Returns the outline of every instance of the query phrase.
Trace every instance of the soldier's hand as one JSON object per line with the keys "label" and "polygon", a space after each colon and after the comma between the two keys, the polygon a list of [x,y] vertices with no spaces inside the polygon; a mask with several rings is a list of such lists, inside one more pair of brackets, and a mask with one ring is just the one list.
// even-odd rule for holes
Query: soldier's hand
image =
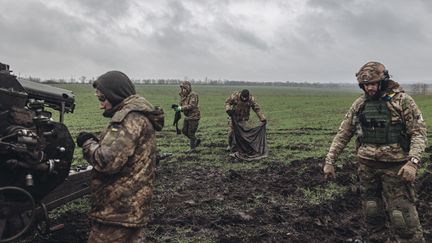
{"label": "soldier's hand", "polygon": [[334,165],[332,164],[325,163],[324,167],[323,168],[324,176],[326,180],[333,179],[335,179],[336,176],[335,171]]}
{"label": "soldier's hand", "polygon": [[76,142],[79,147],[82,147],[85,142],[90,139],[94,139],[92,140],[98,141],[97,137],[93,134],[88,132],[80,132],[78,136],[77,137]]}
{"label": "soldier's hand", "polygon": [[261,122],[265,124],[267,123],[267,120],[266,119],[262,119]]}
{"label": "soldier's hand", "polygon": [[409,161],[404,165],[402,166],[398,173],[398,176],[401,176],[405,181],[412,182],[414,181],[416,177],[417,165],[410,161]]}

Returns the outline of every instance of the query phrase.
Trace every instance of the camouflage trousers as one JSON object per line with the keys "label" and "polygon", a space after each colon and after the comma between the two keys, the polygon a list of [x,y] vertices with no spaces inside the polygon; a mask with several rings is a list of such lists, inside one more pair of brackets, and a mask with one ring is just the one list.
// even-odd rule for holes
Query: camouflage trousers
{"label": "camouflage trousers", "polygon": [[124,242],[133,243],[144,243],[144,234],[142,228],[133,228],[125,227],[118,225],[112,225],[104,224],[96,222],[92,222],[92,226],[89,237],[88,243],[107,243],[105,242],[114,243],[126,243]]}
{"label": "camouflage trousers", "polygon": [[182,131],[183,134],[191,140],[196,140],[196,136],[195,134],[198,128],[199,122],[199,120],[198,119],[194,119],[188,120],[190,119],[184,119]]}
{"label": "camouflage trousers", "polygon": [[388,239],[396,240],[398,242],[425,242],[423,232],[415,205],[416,195],[413,185],[405,181],[397,174],[399,170],[404,164],[403,162],[391,164],[384,162],[374,161],[359,159],[359,165],[358,172],[361,186],[362,202],[363,212],[368,232],[368,237],[370,242],[383,242]]}

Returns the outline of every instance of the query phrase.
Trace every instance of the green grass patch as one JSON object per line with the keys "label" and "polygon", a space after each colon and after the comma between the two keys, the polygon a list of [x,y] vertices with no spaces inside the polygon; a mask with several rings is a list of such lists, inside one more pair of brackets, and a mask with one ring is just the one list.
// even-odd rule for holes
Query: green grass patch
{"label": "green grass patch", "polygon": [[328,182],[325,186],[326,187],[311,188],[313,189],[307,188],[300,188],[299,190],[304,194],[304,198],[305,202],[311,205],[319,205],[327,201],[334,200],[339,197],[340,197],[349,190],[347,188],[332,182]]}

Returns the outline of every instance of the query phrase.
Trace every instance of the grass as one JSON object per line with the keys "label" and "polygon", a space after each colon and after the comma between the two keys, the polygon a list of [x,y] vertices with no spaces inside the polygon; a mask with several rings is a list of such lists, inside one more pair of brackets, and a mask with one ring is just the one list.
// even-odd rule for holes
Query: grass
{"label": "grass", "polygon": [[320,187],[312,189],[306,188],[300,188],[300,189],[304,195],[305,200],[307,204],[314,205],[320,205],[322,202],[327,201],[334,200],[340,196],[347,192],[348,188],[344,187],[332,182],[328,183],[327,183],[325,187]]}
{"label": "grass", "polygon": [[[268,142],[270,150],[270,157],[257,163],[267,163],[274,160],[288,163],[293,160],[311,157],[324,157],[342,119],[354,100],[361,94],[361,89],[357,92],[349,91],[304,89],[285,87],[256,86],[247,87],[256,98],[268,120]],[[232,168],[240,167],[238,165],[226,165],[226,158],[221,151],[226,146],[227,140],[227,118],[224,108],[225,99],[233,92],[245,88],[238,86],[224,86],[194,85],[192,89],[200,95],[200,106],[202,117],[197,135],[202,138],[202,144],[200,160],[212,161],[216,165]],[[163,107],[166,113],[164,130],[158,134],[158,148],[163,152],[169,152],[183,156],[180,152],[187,150],[188,142],[184,135],[175,135],[175,129],[172,125],[174,113],[171,109],[171,104],[179,102],[179,87],[175,85],[137,85],[137,92],[155,105],[159,105]],[[76,96],[76,108],[73,114],[66,114],[65,121],[74,139],[80,131],[100,132],[107,124],[109,120],[103,116],[91,85],[75,84],[65,84],[60,87],[72,90]],[[432,121],[432,108],[428,105],[430,97],[426,96],[415,96],[414,98],[423,112],[425,121]],[[74,164],[86,164],[81,158],[81,150],[76,148]],[[342,159],[353,151],[353,143],[351,143],[342,155]],[[252,111],[251,116],[251,124],[259,122],[256,116]],[[248,167],[257,165],[247,164],[242,166]]]}
{"label": "grass", "polygon": [[[298,160],[302,161],[308,158],[318,158],[322,163],[342,119],[354,100],[361,94],[361,90],[356,91],[303,89],[284,87],[263,87],[259,86],[247,87],[256,98],[268,120],[267,131],[267,139],[269,147],[269,157],[260,161],[244,163],[231,163],[228,154],[224,150],[227,144],[227,116],[224,110],[225,99],[233,92],[245,88],[237,86],[220,86],[194,85],[192,89],[200,95],[201,118],[197,136],[203,139],[197,156],[183,153],[188,147],[188,141],[186,137],[175,133],[175,127],[171,125],[175,114],[171,109],[171,104],[179,102],[179,87],[172,85],[137,85],[137,92],[153,104],[162,106],[165,111],[165,126],[162,132],[157,132],[157,142],[159,151],[174,153],[172,157],[162,162],[161,166],[177,164],[178,168],[196,168],[222,171],[235,170],[256,170],[279,162],[288,165],[294,161]],[[102,111],[98,109],[99,104],[94,94],[94,89],[89,85],[67,84],[60,87],[72,90],[76,96],[76,108],[74,113],[65,115],[65,121],[74,139],[80,131],[100,132],[110,120],[102,117]],[[346,193],[351,188],[331,182],[322,185],[298,189],[303,196],[300,202],[291,200],[289,196],[284,204],[318,205],[323,202],[334,200]],[[190,228],[178,226],[175,230],[176,239],[171,238],[174,233],[166,232],[160,236],[157,241],[165,241],[190,242]],[[413,96],[422,111],[426,121],[432,121],[432,109],[429,105],[430,96]],[[354,140],[348,146],[338,159],[337,163],[340,167],[345,161],[355,161]],[[268,204],[260,191],[251,195],[251,202],[247,202],[239,208],[254,208],[258,204]],[[157,191],[167,193],[178,191],[178,187],[183,186],[181,181],[175,186],[156,183]],[[89,208],[84,199],[71,206],[62,209],[53,213],[58,215],[72,207],[76,207],[81,211],[85,211]],[[75,151],[74,166],[88,163],[82,159],[81,151],[78,147]],[[215,205],[208,205],[208,211],[217,214],[221,211],[226,211],[227,207],[219,208]],[[198,242],[211,242],[211,238],[193,238]],[[259,121],[252,111],[251,116],[251,123],[255,124]],[[429,154],[424,152],[423,160],[429,164]],[[419,175],[427,173],[426,168],[420,168]],[[238,235],[248,235],[246,231]]]}

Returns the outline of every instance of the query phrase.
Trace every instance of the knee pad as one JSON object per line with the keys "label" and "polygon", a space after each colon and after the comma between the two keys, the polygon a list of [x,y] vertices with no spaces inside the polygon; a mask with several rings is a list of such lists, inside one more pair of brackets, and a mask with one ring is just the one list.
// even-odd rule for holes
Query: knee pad
{"label": "knee pad", "polygon": [[402,211],[398,210],[393,210],[391,213],[391,220],[393,224],[396,229],[402,230],[407,228],[407,225],[403,214]]}
{"label": "knee pad", "polygon": [[405,215],[402,211],[395,209],[396,210],[392,210],[390,214],[390,218],[391,222],[396,234],[407,237],[412,235],[415,233],[416,227],[415,220],[410,218],[414,216],[412,215]]}
{"label": "knee pad", "polygon": [[380,205],[378,201],[369,199],[368,201],[365,201],[364,206],[364,211],[366,223],[371,226],[373,225],[377,226],[378,225],[384,225],[385,223],[385,213],[384,208]]}
{"label": "knee pad", "polygon": [[376,201],[368,200],[370,201],[366,201],[365,206],[365,215],[367,220],[376,218],[377,217],[381,214],[379,214],[379,209],[378,205]]}

